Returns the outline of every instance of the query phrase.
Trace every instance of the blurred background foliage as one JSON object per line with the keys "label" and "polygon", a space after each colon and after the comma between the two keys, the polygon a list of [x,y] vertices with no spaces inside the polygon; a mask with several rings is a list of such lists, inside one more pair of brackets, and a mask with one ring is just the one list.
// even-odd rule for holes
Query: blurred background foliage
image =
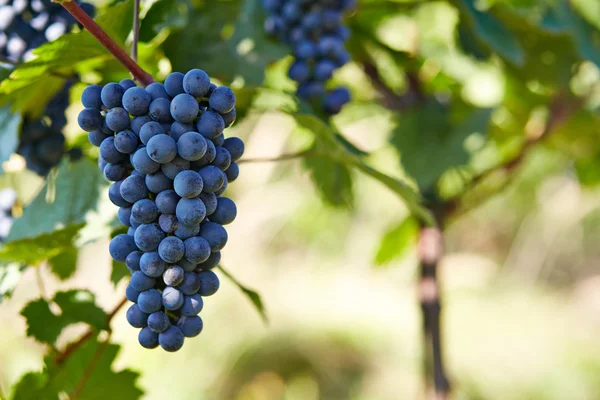
{"label": "blurred background foliage", "polygon": [[[438,222],[445,227],[446,254],[440,266],[445,356],[455,399],[600,399],[600,318],[600,279],[598,272],[600,229],[600,3],[595,0],[538,0],[360,1],[346,21],[352,32],[348,47],[354,60],[335,75],[332,84],[350,86],[354,100],[330,122],[294,97],[294,84],[286,75],[291,50],[264,35],[260,0],[158,0],[143,3],[139,63],[159,80],[172,71],[200,68],[237,91],[239,119],[231,133],[247,140],[247,150],[241,178],[231,189],[240,210],[224,259],[229,272],[260,292],[271,321],[266,328],[233,284],[225,284],[203,313],[205,332],[176,355],[142,350],[120,310],[113,319],[109,345],[105,311],[115,306],[124,291],[124,266],[110,263],[106,248],[117,210],[106,199],[107,188],[92,162],[98,156],[77,126],[78,98],[85,85],[123,79],[128,73],[86,32],[72,33],[37,49],[37,58],[17,67],[1,64],[0,105],[8,105],[0,111],[0,187],[14,187],[18,193],[17,219],[0,254],[0,294],[12,296],[1,303],[0,382],[3,397],[18,399],[76,398],[68,394],[85,382],[78,399],[124,398],[274,400],[423,398],[419,309],[414,286],[419,267],[415,247],[420,223]],[[68,136],[69,145],[83,147],[85,157],[76,166],[64,164],[45,181],[24,170],[22,159],[14,153],[18,131],[15,114],[35,115],[67,78],[76,72],[82,80],[72,88]],[[130,45],[131,1],[99,4],[98,22],[123,46]],[[62,352],[89,328],[101,336],[75,351],[68,362],[59,363]],[[298,160],[257,163],[283,154],[297,155]],[[46,309],[59,316],[51,323],[38,317]],[[99,362],[93,363],[98,348],[104,349]]]}

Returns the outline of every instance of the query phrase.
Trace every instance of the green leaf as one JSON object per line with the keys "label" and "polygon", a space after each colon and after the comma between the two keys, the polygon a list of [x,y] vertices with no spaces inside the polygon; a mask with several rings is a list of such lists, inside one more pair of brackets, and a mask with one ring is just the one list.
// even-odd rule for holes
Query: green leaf
{"label": "green leaf", "polygon": [[105,400],[108,396],[113,400],[135,400],[140,398],[143,393],[135,384],[139,374],[129,370],[114,371],[112,366],[120,349],[119,345],[93,340],[89,340],[79,347],[62,364],[57,364],[50,355],[45,358],[45,366],[42,372],[29,373],[23,376],[15,387],[13,400],[57,400],[67,398],[82,400]]}
{"label": "green leaf", "polygon": [[72,276],[76,270],[77,264],[78,252],[77,248],[73,246],[73,247],[66,249],[59,254],[49,259],[48,262],[51,270],[56,276],[62,280],[65,280]]}
{"label": "green leaf", "polygon": [[100,184],[104,181],[98,169],[91,160],[83,159],[81,161],[71,164],[64,160],[60,166],[55,179],[49,181],[40,193],[25,210],[23,216],[15,221],[7,238],[8,242],[28,238],[34,238],[43,234],[50,233],[62,227],[83,222],[88,211],[95,209],[99,195]]}
{"label": "green leaf", "polygon": [[0,247],[0,262],[17,262],[29,265],[35,265],[42,261],[54,258],[63,252],[68,251],[73,248],[73,244],[79,231],[84,226],[84,222],[79,224],[71,225],[65,228],[31,238],[25,238],[8,242],[4,247]]}
{"label": "green leaf", "polygon": [[265,307],[262,301],[261,297],[259,293],[243,285],[221,265],[217,266],[225,276],[236,286],[241,290],[244,295],[248,298],[260,315],[264,323],[268,323],[268,318]]}
{"label": "green leaf", "polygon": [[129,275],[129,271],[124,263],[118,262],[117,262],[113,260],[112,265],[112,267],[110,279],[112,283],[116,286],[123,278]]}
{"label": "green leaf", "polygon": [[19,137],[19,129],[21,122],[21,118],[19,114],[15,113],[11,113],[9,107],[2,107],[0,110],[0,143],[2,144],[0,147],[0,173],[2,173],[2,163],[7,160],[8,160],[12,153],[13,153],[17,150]]}
{"label": "green leaf", "polygon": [[375,263],[378,265],[386,264],[403,255],[409,247],[415,244],[418,232],[419,225],[415,219],[409,217],[405,219],[399,224],[390,229],[383,237],[376,255],[375,258]]}
{"label": "green leaf", "polygon": [[525,54],[516,37],[494,16],[489,12],[483,12],[475,8],[475,0],[456,0],[460,8],[468,18],[478,38],[486,44],[505,59],[518,66],[522,65],[525,58]]}
{"label": "green leaf", "polygon": [[60,309],[60,314],[55,315],[50,308],[50,304],[46,300],[42,299],[35,300],[27,304],[20,314],[27,320],[28,327],[27,330],[27,335],[32,337],[41,343],[54,344],[65,327],[71,324],[83,322],[99,330],[106,327],[107,314],[95,304],[95,297],[91,292],[82,290],[71,290],[69,291],[56,293],[53,301]]}
{"label": "green leaf", "polygon": [[327,157],[319,156],[309,157],[304,159],[303,163],[305,167],[309,172],[312,180],[322,197],[327,203],[333,206],[349,208],[352,207],[354,200],[352,188],[353,186],[351,172],[345,165],[338,163]]}

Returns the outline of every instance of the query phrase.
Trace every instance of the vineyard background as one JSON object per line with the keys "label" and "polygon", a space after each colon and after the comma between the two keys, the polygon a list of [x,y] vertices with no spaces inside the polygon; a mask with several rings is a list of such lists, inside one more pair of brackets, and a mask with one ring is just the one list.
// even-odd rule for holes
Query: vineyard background
{"label": "vineyard background", "polygon": [[[336,73],[332,84],[348,85],[354,98],[329,125],[319,112],[294,98],[294,84],[285,75],[291,60],[289,49],[263,33],[264,13],[257,0],[213,1],[160,0],[143,4],[139,64],[157,78],[196,67],[235,89],[240,117],[229,133],[247,141],[240,177],[229,189],[238,206],[238,217],[231,227],[222,265],[241,283],[259,292],[269,320],[266,326],[247,296],[221,274],[221,291],[206,301],[204,332],[176,354],[145,350],[137,344],[137,332],[127,325],[123,308],[110,320],[111,333],[92,322],[94,339],[72,354],[73,363],[55,363],[52,347],[62,350],[90,329],[79,319],[63,321],[20,314],[28,303],[69,289],[90,290],[97,305],[108,312],[122,299],[126,284],[124,266],[112,263],[107,250],[117,208],[107,200],[107,185],[94,165],[97,154],[77,125],[82,82],[73,85],[66,131],[69,145],[83,148],[84,158],[73,165],[66,161],[45,180],[25,170],[23,160],[14,153],[18,132],[13,118],[36,113],[67,77],[78,73],[84,83],[107,83],[129,75],[87,32],[72,33],[39,48],[35,59],[17,67],[1,63],[0,104],[7,105],[0,112],[0,188],[12,187],[19,193],[18,218],[0,254],[0,293],[6,296],[0,305],[0,383],[2,398],[34,399],[32,387],[49,380],[42,398],[117,399],[227,399],[250,400],[370,399],[377,400],[424,398],[434,390],[423,369],[424,351],[418,284],[424,257],[418,246],[420,227],[437,222],[444,229],[445,253],[438,265],[444,363],[455,399],[600,399],[600,318],[600,276],[598,272],[600,149],[600,7],[595,0],[361,1],[345,19],[353,34],[348,44],[353,61]],[[130,43],[132,2],[97,5],[97,21],[125,49]],[[92,362],[95,347],[108,341],[98,362]],[[86,387],[78,396],[66,395],[83,381]],[[90,299],[70,299],[75,306]]]}

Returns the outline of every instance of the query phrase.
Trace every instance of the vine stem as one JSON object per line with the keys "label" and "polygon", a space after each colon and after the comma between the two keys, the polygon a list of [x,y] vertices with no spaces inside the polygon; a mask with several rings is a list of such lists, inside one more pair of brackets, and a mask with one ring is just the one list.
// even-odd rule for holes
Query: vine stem
{"label": "vine stem", "polygon": [[[55,359],[56,364],[61,364],[65,361],[80,347],[87,341],[92,338],[95,331],[93,328],[89,328],[77,341],[73,342],[66,347],[64,351],[58,354]],[[106,327],[110,332],[110,323],[116,314],[125,304],[126,304],[127,300],[124,296],[119,302],[110,312],[107,317],[106,323]]]}
{"label": "vine stem", "polygon": [[131,57],[137,64],[138,58],[138,44],[139,40],[140,22],[139,16],[140,12],[140,0],[134,0],[133,23],[133,35],[131,51]]}
{"label": "vine stem", "polygon": [[145,71],[122,49],[109,37],[106,33],[75,1],[70,0],[60,3],[64,8],[82,25],[126,68],[130,71],[135,80],[144,86],[148,85],[154,81],[153,77]]}
{"label": "vine stem", "polygon": [[314,149],[307,149],[309,150],[304,150],[296,153],[292,153],[284,154],[274,157],[270,158],[267,157],[263,158],[248,158],[237,161],[238,164],[243,163],[255,163],[272,162],[276,162],[296,159],[301,158],[305,158],[315,156],[318,154]]}
{"label": "vine stem", "polygon": [[77,400],[91,376],[93,372],[109,342],[110,338],[110,333],[105,341],[101,342],[98,346],[92,357],[92,358],[86,367],[74,390],[73,394],[69,398],[72,400]]}

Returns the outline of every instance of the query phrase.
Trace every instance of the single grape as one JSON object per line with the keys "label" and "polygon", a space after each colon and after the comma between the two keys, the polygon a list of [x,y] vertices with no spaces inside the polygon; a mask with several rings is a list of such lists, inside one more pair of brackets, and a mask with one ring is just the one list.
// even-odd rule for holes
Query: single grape
{"label": "single grape", "polygon": [[192,124],[184,124],[176,121],[171,124],[170,129],[170,133],[172,138],[177,142],[178,142],[181,136],[186,133],[194,130],[194,125]]}
{"label": "single grape", "polygon": [[153,82],[145,88],[146,92],[150,94],[151,98],[151,100],[154,100],[158,98],[164,98],[169,99],[169,95],[167,93],[163,84],[157,82]]}
{"label": "single grape", "polygon": [[185,295],[193,295],[198,291],[199,287],[199,282],[197,278],[197,274],[193,272],[185,272],[183,281],[177,288]]}
{"label": "single grape", "polygon": [[157,162],[162,164],[167,163],[173,160],[177,155],[177,146],[173,138],[165,134],[158,134],[158,135],[151,137],[147,144],[146,149],[150,158]]}
{"label": "single grape", "polygon": [[139,172],[143,174],[151,174],[157,172],[160,168],[160,164],[156,162],[150,158],[145,147],[141,147],[135,152],[132,157],[131,162],[134,168]]}
{"label": "single grape", "polygon": [[153,332],[160,333],[166,330],[170,326],[170,322],[168,316],[163,312],[155,312],[150,314],[147,321],[148,326]]}
{"label": "single grape", "polygon": [[161,170],[168,178],[172,180],[181,172],[190,169],[190,162],[178,156],[175,159],[168,163],[161,165]]}
{"label": "single grape", "polygon": [[109,198],[113,204],[114,204],[119,207],[131,207],[132,205],[133,204],[127,201],[121,196],[120,189],[123,181],[117,181],[112,184],[109,188]]}
{"label": "single grape", "polygon": [[237,163],[236,162],[232,162],[228,169],[225,172],[226,178],[229,183],[233,182],[238,178],[239,174],[239,167]]}
{"label": "single grape", "polygon": [[79,125],[84,131],[89,132],[101,129],[103,122],[103,118],[99,110],[95,108],[85,108],[79,113],[78,117],[78,121]]}
{"label": "single grape", "polygon": [[170,236],[163,239],[160,244],[158,248],[158,253],[161,259],[168,263],[173,264],[179,261],[183,257],[186,250],[186,246],[182,240],[174,236]]}
{"label": "single grape", "polygon": [[211,221],[221,225],[225,225],[230,223],[234,221],[237,214],[237,209],[235,203],[231,199],[224,197],[220,197],[217,201],[217,207],[214,213],[210,217]]}
{"label": "single grape", "polygon": [[197,274],[198,279],[200,286],[198,292],[199,296],[210,296],[216,293],[220,287],[220,283],[218,277],[214,272],[210,271],[202,271]]}
{"label": "single grape", "polygon": [[140,251],[132,251],[126,258],[125,262],[127,267],[132,273],[136,271],[140,270],[140,263],[141,257],[144,253]]}
{"label": "single grape", "polygon": [[162,296],[163,306],[168,310],[173,311],[179,309],[182,305],[184,300],[184,296],[182,292],[178,289],[174,287],[168,286],[163,291]]}
{"label": "single grape", "polygon": [[183,345],[184,341],[184,336],[180,329],[175,326],[170,326],[167,330],[159,334],[158,340],[160,345],[165,351],[172,352],[178,351]]}
{"label": "single grape", "polygon": [[115,148],[120,152],[125,154],[129,154],[135,152],[138,146],[138,137],[130,129],[121,131],[115,136],[114,143]]}
{"label": "single grape", "polygon": [[176,286],[180,284],[183,280],[184,276],[184,271],[182,267],[177,265],[174,265],[167,268],[163,274],[163,279],[164,283],[168,286]]}
{"label": "single grape", "polygon": [[174,233],[177,237],[183,240],[187,239],[194,236],[198,235],[200,231],[200,226],[199,224],[187,225],[183,223],[179,222],[177,227]]}
{"label": "single grape", "polygon": [[93,146],[99,147],[103,141],[105,139],[109,137],[109,136],[104,133],[100,130],[95,130],[88,133],[88,139]]}
{"label": "single grape", "polygon": [[157,135],[166,133],[162,125],[155,121],[150,121],[143,125],[140,129],[139,133],[140,141],[145,145],[147,145],[149,140],[153,137]]}
{"label": "single grape", "polygon": [[122,181],[120,185],[120,193],[123,199],[127,201],[132,204],[142,199],[147,198],[148,192],[145,181],[143,177],[139,175],[131,175]]}
{"label": "single grape", "polygon": [[100,154],[102,158],[106,161],[110,163],[114,163],[115,164],[126,159],[126,155],[122,153],[117,150],[114,144],[114,137],[108,137],[101,143],[100,148]]}
{"label": "single grape", "polygon": [[143,273],[148,276],[154,278],[161,276],[167,267],[167,265],[157,252],[152,251],[150,252],[144,252],[140,259],[140,268]]}
{"label": "single grape", "polygon": [[119,220],[122,224],[126,226],[130,226],[131,208],[132,207],[120,207],[117,214]]}
{"label": "single grape", "polygon": [[162,214],[175,214],[176,208],[180,198],[173,190],[167,190],[159,192],[155,200],[157,206],[159,210]]}
{"label": "single grape", "polygon": [[152,96],[143,88],[135,87],[131,87],[125,91],[122,99],[123,107],[129,114],[136,116],[140,116],[148,113],[150,104],[152,101]]}
{"label": "single grape", "polygon": [[212,222],[207,222],[202,225],[200,231],[200,235],[209,243],[212,252],[221,251],[227,243],[228,237],[226,230],[220,225],[216,223]]}
{"label": "single grape", "polygon": [[126,318],[129,324],[134,327],[139,328],[146,327],[147,323],[148,314],[143,312],[137,304],[132,304],[129,308],[126,313]]}
{"label": "single grape", "polygon": [[139,291],[138,291],[130,285],[127,285],[125,293],[126,293],[126,297],[129,301],[133,302],[137,302],[138,297],[140,293]]}
{"label": "single grape", "polygon": [[116,83],[109,83],[102,88],[101,93],[101,99],[104,106],[110,109],[122,106],[122,98],[125,91],[123,87]]}
{"label": "single grape", "polygon": [[118,164],[107,163],[104,168],[103,173],[107,180],[112,181],[119,181],[125,178],[127,173],[126,169],[122,165]]}
{"label": "single grape", "polygon": [[203,202],[205,205],[206,211],[206,215],[209,216],[215,212],[217,205],[217,196],[213,193],[201,193],[199,197]]}
{"label": "single grape", "polygon": [[223,172],[217,167],[212,165],[208,165],[200,169],[198,172],[201,177],[203,181],[203,191],[206,193],[211,193],[215,192],[223,186],[225,180],[225,176]]}
{"label": "single grape", "polygon": [[141,271],[135,271],[132,275],[130,282],[130,285],[136,290],[140,292],[147,290],[153,287],[156,283],[156,279],[146,275]]}
{"label": "single grape", "polygon": [[155,332],[148,327],[144,327],[144,328],[140,330],[138,337],[138,341],[143,348],[149,349],[153,349],[159,346],[159,334]]}
{"label": "single grape", "polygon": [[197,294],[195,294],[188,296],[184,296],[184,302],[180,310],[181,314],[184,316],[193,316],[199,314],[203,307],[203,301],[201,296]]}
{"label": "single grape", "polygon": [[214,268],[220,263],[221,259],[221,253],[219,252],[212,252],[208,259],[203,263],[199,264],[197,267],[198,270],[210,270]]}
{"label": "single grape", "polygon": [[124,234],[119,234],[112,239],[109,246],[109,252],[113,260],[120,262],[125,262],[127,256],[132,252],[138,250],[136,244],[134,240],[131,236]]}
{"label": "single grape", "polygon": [[173,72],[167,76],[164,82],[164,87],[169,96],[174,97],[184,92],[183,86],[184,74],[177,72]]}
{"label": "single grape", "polygon": [[231,126],[235,122],[237,114],[236,111],[235,107],[234,109],[229,112],[225,114],[222,114],[222,117],[224,121],[224,125],[226,129],[227,128]]}
{"label": "single grape", "polygon": [[201,176],[197,172],[190,170],[185,170],[176,175],[174,182],[174,189],[177,194],[181,197],[190,199],[198,196],[202,192],[203,186],[203,182]]}
{"label": "single grape", "polygon": [[170,112],[170,100],[163,98],[157,98],[151,102],[149,109],[149,113],[153,119],[159,122],[172,122],[172,118]]}
{"label": "single grape", "polygon": [[130,119],[129,115],[126,110],[120,107],[115,107],[109,111],[106,115],[106,124],[112,131],[117,132],[124,130],[128,128],[130,123]]}
{"label": "single grape", "polygon": [[196,236],[189,238],[184,241],[185,259],[192,263],[197,264],[201,263],[207,260],[211,253],[211,248],[208,242],[204,238]]}
{"label": "single grape", "polygon": [[157,194],[163,191],[173,189],[173,181],[166,176],[162,171],[158,171],[154,173],[146,175],[145,180],[146,185],[149,190],[153,193]]}
{"label": "single grape", "polygon": [[211,163],[222,171],[224,171],[228,169],[232,161],[230,153],[224,148],[222,147],[217,147],[216,150],[215,160]]}
{"label": "single grape", "polygon": [[197,129],[199,133],[207,139],[212,139],[223,133],[225,126],[224,120],[219,113],[212,111],[205,111],[201,116],[197,123]]}
{"label": "single grape", "polygon": [[199,110],[199,106],[197,100],[189,94],[181,93],[174,97],[170,105],[170,111],[171,115],[175,121],[182,123],[190,123],[194,121],[198,115]]}
{"label": "single grape", "polygon": [[140,293],[137,304],[140,310],[146,314],[150,314],[160,310],[162,306],[162,298],[161,294],[158,290],[154,289],[150,289]]}
{"label": "single grape", "polygon": [[163,232],[168,233],[173,233],[177,230],[178,226],[178,221],[175,215],[167,214],[161,214],[158,220],[159,225],[161,229]]}
{"label": "single grape", "polygon": [[177,142],[177,148],[179,156],[186,160],[191,161],[195,161],[201,159],[205,154],[207,150],[207,141],[203,136],[196,132],[191,131],[185,133],[180,136]]}
{"label": "single grape", "polygon": [[211,108],[221,114],[229,113],[234,107],[236,102],[236,98],[234,92],[230,88],[225,86],[222,86],[215,89],[212,93],[209,98],[209,104]]}
{"label": "single grape", "polygon": [[192,69],[185,74],[182,81],[182,86],[185,92],[197,98],[205,97],[208,94],[210,86],[210,79],[208,75],[203,70],[197,69]]}
{"label": "single grape", "polygon": [[149,252],[153,252],[157,250],[160,243],[165,236],[165,235],[157,224],[141,224],[136,230],[134,239],[137,246],[141,251]]}
{"label": "single grape", "polygon": [[[176,209],[176,215],[181,225],[177,229],[182,228],[182,225],[186,226],[198,225],[205,218],[206,214],[206,209],[204,203],[198,198],[194,198],[190,199],[186,198],[182,198],[178,203]],[[177,234],[177,230],[175,233]]]}
{"label": "single grape", "polygon": [[154,201],[147,199],[142,199],[135,202],[131,210],[131,218],[136,222],[140,224],[149,224],[155,222],[159,215],[159,211]]}
{"label": "single grape", "polygon": [[131,79],[127,78],[120,80],[119,85],[120,85],[124,88],[125,92],[130,88],[136,87],[136,83]]}
{"label": "single grape", "polygon": [[194,337],[200,334],[203,328],[203,321],[199,316],[195,315],[193,316],[184,316],[179,319],[177,326],[181,331],[185,337]]}
{"label": "single grape", "polygon": [[309,80],[311,74],[310,67],[304,61],[296,60],[290,67],[288,71],[288,76],[292,79],[298,82],[304,82]]}
{"label": "single grape", "polygon": [[81,101],[84,107],[89,108],[94,108],[100,110],[102,106],[101,95],[102,87],[98,85],[88,85],[83,91],[81,97]]}

